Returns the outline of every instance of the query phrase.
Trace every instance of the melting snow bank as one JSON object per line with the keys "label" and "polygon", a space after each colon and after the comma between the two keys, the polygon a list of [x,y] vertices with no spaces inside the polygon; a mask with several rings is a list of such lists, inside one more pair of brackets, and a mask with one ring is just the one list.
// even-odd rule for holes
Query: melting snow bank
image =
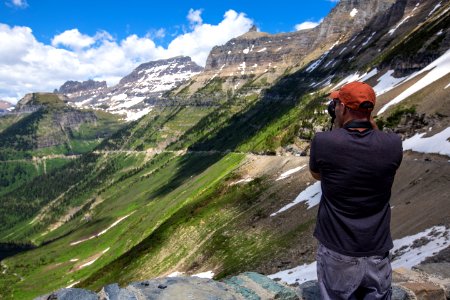
{"label": "melting snow bank", "polygon": [[270,216],[272,217],[282,212],[287,210],[292,207],[302,202],[306,201],[308,205],[308,209],[315,206],[319,204],[321,198],[322,192],[321,187],[321,183],[322,182],[318,181],[312,185],[308,187],[297,196],[296,199],[276,212],[271,214]]}
{"label": "melting snow bank", "polygon": [[405,237],[394,241],[394,247],[391,251],[393,254],[392,268],[404,267],[409,269],[425,260],[426,258],[436,254],[447,247],[448,243],[450,230],[444,226],[435,226],[424,231],[414,235]]}
{"label": "melting snow bank", "polygon": [[448,140],[450,137],[450,126],[444,130],[430,137],[423,137],[426,133],[417,134],[403,142],[403,150],[410,150],[418,152],[427,153],[435,153],[450,156],[450,143]]}
{"label": "melting snow bank", "polygon": [[300,284],[304,282],[317,279],[317,269],[316,262],[310,264],[306,264],[299,266],[295,267],[295,268],[279,272],[268,276],[268,277],[272,279],[279,278],[283,281],[289,284],[299,283]]}
{"label": "melting snow bank", "polygon": [[245,179],[241,179],[235,182],[230,183],[230,186],[242,183],[246,183],[250,182],[254,180],[253,178],[243,178]]}
{"label": "melting snow bank", "polygon": [[391,75],[396,71],[392,70],[389,70],[377,80],[378,82],[376,86],[374,86],[374,90],[378,96],[385,93],[391,90],[408,78],[409,77],[406,77],[396,78]]}
{"label": "melting snow bank", "polygon": [[281,174],[276,180],[277,181],[284,179],[297,172],[301,170],[306,167],[306,163],[305,165],[289,170]]}
{"label": "melting snow bank", "polygon": [[[214,272],[212,271],[205,271],[207,272],[196,273],[198,274],[194,274],[190,277],[194,277],[203,278],[212,279],[214,276]],[[182,272],[176,271],[172,273],[168,275],[166,276],[168,277],[177,277],[184,276],[184,272]]]}
{"label": "melting snow bank", "polygon": [[409,76],[406,80],[407,81],[411,79],[424,72],[428,71],[430,72],[421,79],[402,93],[382,107],[378,114],[379,115],[385,111],[391,106],[400,102],[434,82],[438,80],[446,75],[450,72],[450,50],[447,50],[447,52],[420,71]]}
{"label": "melting snow bank", "polygon": [[99,233],[92,236],[88,238],[77,241],[70,243],[71,246],[73,246],[80,243],[87,241],[100,236],[104,234],[112,228],[128,217],[132,214],[135,212],[133,212],[125,216],[120,218],[107,228]]}
{"label": "melting snow bank", "polygon": [[79,281],[75,281],[77,282],[74,282],[67,286],[66,288],[71,288],[77,284],[81,282]]}
{"label": "melting snow bank", "polygon": [[[393,254],[392,265],[393,269],[402,267],[409,269],[425,260],[426,258],[436,254],[447,247],[450,234],[450,229],[443,226],[435,226],[424,231],[414,235],[405,237],[394,241],[394,248],[390,251]],[[317,269],[316,262],[302,265],[294,268],[278,272],[268,276],[270,279],[278,278],[289,284],[298,283],[300,284],[304,282],[317,279]]]}
{"label": "melting snow bank", "polygon": [[214,277],[214,273],[211,271],[207,271],[205,272],[204,272],[192,275],[194,277],[205,278],[212,279]]}
{"label": "melting snow bank", "polygon": [[109,251],[110,247],[109,247],[103,251],[96,257],[90,261],[84,264],[83,264],[76,269],[81,269],[87,266],[91,265],[97,260],[104,254]]}

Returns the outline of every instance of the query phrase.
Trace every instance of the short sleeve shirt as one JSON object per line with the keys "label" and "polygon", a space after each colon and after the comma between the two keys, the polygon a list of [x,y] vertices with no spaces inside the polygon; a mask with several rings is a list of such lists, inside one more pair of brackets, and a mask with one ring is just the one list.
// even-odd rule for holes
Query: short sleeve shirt
{"label": "short sleeve shirt", "polygon": [[322,194],[314,236],[323,244],[330,249],[345,255],[354,256],[362,256],[383,255],[393,247],[392,239],[390,233],[390,203],[391,189],[396,171],[400,165],[402,158],[402,144],[399,136],[377,130],[368,129],[362,132],[341,128],[336,130],[316,134],[311,143],[310,168],[313,172],[320,173],[321,179]]}

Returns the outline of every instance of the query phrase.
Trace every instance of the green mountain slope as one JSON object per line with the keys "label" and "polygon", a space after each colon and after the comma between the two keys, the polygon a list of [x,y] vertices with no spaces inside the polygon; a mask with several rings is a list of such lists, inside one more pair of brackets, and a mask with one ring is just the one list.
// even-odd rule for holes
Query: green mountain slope
{"label": "green mountain slope", "polygon": [[7,115],[0,118],[3,124],[9,124],[0,133],[0,163],[4,166],[0,171],[0,195],[11,191],[35,177],[48,172],[69,162],[76,156],[93,150],[104,138],[109,136],[122,126],[122,122],[115,116],[104,112],[95,111],[82,111],[69,107],[54,94],[44,93],[36,93],[31,95],[18,103],[15,115]]}

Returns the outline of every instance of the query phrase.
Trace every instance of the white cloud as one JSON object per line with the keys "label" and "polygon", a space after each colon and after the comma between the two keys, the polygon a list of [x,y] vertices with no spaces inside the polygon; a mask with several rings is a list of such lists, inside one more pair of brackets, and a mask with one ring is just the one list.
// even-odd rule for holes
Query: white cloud
{"label": "white cloud", "polygon": [[191,8],[189,11],[189,12],[187,17],[192,26],[198,25],[201,25],[203,21],[201,17],[202,10],[195,10]]}
{"label": "white cloud", "polygon": [[[230,10],[225,13],[222,21],[216,25],[203,23],[200,11],[191,10],[188,15],[188,20],[194,22],[190,31],[176,36],[169,44],[167,48],[158,45],[151,39],[152,34],[142,37],[132,34],[122,40],[116,40],[107,32],[101,31],[92,36],[80,33],[78,29],[71,29],[55,36],[50,45],[38,41],[34,36],[31,28],[23,26],[11,26],[0,23],[0,79],[0,99],[14,99],[19,100],[25,93],[41,91],[51,91],[61,85],[68,80],[86,80],[90,78],[98,80],[106,80],[109,85],[115,84],[124,76],[128,74],[140,64],[149,61],[181,55],[188,55],[198,64],[205,65],[206,59],[212,47],[223,44],[232,38],[247,32],[254,22],[244,14]],[[159,34],[165,34],[163,29]]]}
{"label": "white cloud", "polygon": [[232,38],[244,34],[250,29],[253,24],[252,20],[246,17],[246,15],[242,13],[238,13],[233,10],[229,10],[224,14],[224,18],[218,25],[204,24],[199,24],[194,27],[192,32],[187,33],[177,36],[169,45],[167,49],[168,57],[179,55],[186,55],[191,57],[197,64],[204,65],[211,48],[217,45],[222,45]]}
{"label": "white cloud", "polygon": [[307,21],[306,21],[302,23],[295,25],[295,29],[296,31],[308,29],[314,28],[318,26],[323,20],[324,19],[322,19],[317,22]]}
{"label": "white cloud", "polygon": [[67,30],[60,34],[55,36],[52,40],[52,45],[56,47],[57,46],[62,45],[77,50],[88,47],[95,43],[95,39],[94,38],[87,35],[81,34],[78,29],[73,29],[71,30]]}
{"label": "white cloud", "polygon": [[6,3],[9,5],[10,5],[20,8],[24,8],[28,7],[28,4],[26,0],[10,0],[12,1]]}

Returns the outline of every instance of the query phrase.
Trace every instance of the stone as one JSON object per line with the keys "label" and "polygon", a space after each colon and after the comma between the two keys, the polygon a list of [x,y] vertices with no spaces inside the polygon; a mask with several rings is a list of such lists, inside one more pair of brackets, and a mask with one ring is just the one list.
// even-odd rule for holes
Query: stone
{"label": "stone", "polygon": [[223,282],[228,285],[235,291],[246,299],[283,299],[288,300],[299,299],[294,289],[272,280],[265,276],[254,272],[246,272],[237,276],[231,277]]}
{"label": "stone", "polygon": [[316,300],[321,299],[320,294],[321,296],[319,287],[318,282],[317,280],[311,280],[313,281],[308,281],[301,284],[300,284],[298,288],[300,292],[300,295],[301,299],[306,300]]}
{"label": "stone", "polygon": [[443,288],[437,285],[427,282],[408,282],[400,284],[402,285],[400,286],[405,287],[413,292],[418,300],[445,300],[445,294]]}
{"label": "stone", "polygon": [[50,294],[36,298],[35,300],[89,300],[97,300],[98,296],[94,292],[78,288],[64,288]]}

